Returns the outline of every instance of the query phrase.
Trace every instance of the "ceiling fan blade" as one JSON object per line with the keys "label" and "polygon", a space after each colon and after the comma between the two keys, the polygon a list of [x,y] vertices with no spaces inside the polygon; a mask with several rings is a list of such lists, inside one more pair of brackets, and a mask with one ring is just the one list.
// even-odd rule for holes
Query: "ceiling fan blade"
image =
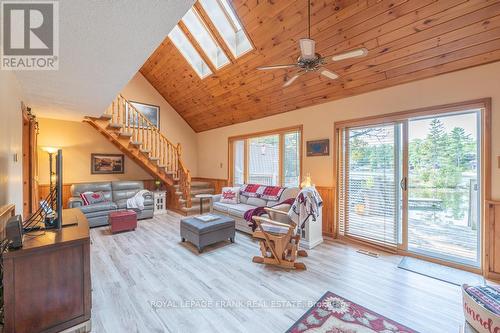
{"label": "ceiling fan blade", "polygon": [[334,80],[340,77],[339,76],[339,75],[334,72],[331,71],[325,68],[320,68],[320,74],[330,79]]}
{"label": "ceiling fan blade", "polygon": [[342,53],[331,56],[332,61],[339,61],[348,59],[353,58],[363,57],[367,55],[369,51],[365,48],[359,48]]}
{"label": "ceiling fan blade", "polygon": [[293,76],[289,79],[283,84],[283,87],[287,87],[291,85],[301,74],[302,76],[302,73],[298,73],[300,74],[297,74]]}
{"label": "ceiling fan blade", "polygon": [[278,65],[262,66],[256,68],[259,70],[264,70],[281,69],[286,68],[297,67],[297,64],[287,64],[283,65]]}
{"label": "ceiling fan blade", "polygon": [[315,41],[311,39],[305,38],[299,40],[299,43],[301,51],[301,58],[304,59],[313,59],[315,56]]}

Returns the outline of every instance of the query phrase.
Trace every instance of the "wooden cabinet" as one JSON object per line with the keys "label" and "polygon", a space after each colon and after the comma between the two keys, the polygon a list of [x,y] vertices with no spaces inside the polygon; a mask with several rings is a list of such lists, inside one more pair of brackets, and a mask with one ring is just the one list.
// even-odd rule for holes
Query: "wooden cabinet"
{"label": "wooden cabinet", "polygon": [[500,280],[500,201],[487,201],[486,206],[486,227],[485,236],[486,244],[485,249],[486,253],[485,260],[485,272],[486,277],[491,279]]}
{"label": "wooden cabinet", "polygon": [[23,247],[3,254],[3,270],[5,325],[4,333],[12,333],[58,332],[62,330],[89,322],[91,313],[90,243],[88,221],[79,209],[68,209],[63,211],[63,224],[75,224],[65,226],[60,230],[34,232],[25,235]]}
{"label": "wooden cabinet", "polygon": [[154,207],[154,215],[166,214],[167,210],[167,200],[166,195],[167,195],[165,191],[155,191],[154,193],[153,191]]}

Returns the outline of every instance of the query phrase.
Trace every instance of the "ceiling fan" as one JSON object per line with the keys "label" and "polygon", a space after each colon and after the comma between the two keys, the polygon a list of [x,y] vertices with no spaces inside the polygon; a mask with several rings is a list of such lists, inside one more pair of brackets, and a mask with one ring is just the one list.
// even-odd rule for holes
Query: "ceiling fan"
{"label": "ceiling fan", "polygon": [[335,62],[353,58],[362,57],[366,56],[369,51],[365,48],[359,48],[330,56],[323,57],[318,53],[315,52],[315,41],[311,37],[311,13],[310,15],[311,5],[310,0],[308,0],[308,38],[303,38],[299,40],[299,44],[301,53],[296,62],[298,63],[290,64],[263,66],[257,67],[258,70],[264,70],[281,69],[294,68],[299,69],[297,73],[284,82],[283,87],[286,87],[290,85],[299,77],[307,73],[313,72],[317,72],[326,77],[333,80],[339,78],[339,75],[332,71],[331,71],[323,66],[332,61]]}

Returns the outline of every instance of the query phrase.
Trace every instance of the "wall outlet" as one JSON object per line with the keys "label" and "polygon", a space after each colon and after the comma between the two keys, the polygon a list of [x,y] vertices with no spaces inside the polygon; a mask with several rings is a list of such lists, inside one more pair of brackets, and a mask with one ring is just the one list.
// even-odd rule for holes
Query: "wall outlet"
{"label": "wall outlet", "polygon": [[[221,162],[219,166],[221,169],[223,168],[223,163]],[[499,161],[500,161],[500,157],[499,157]],[[500,162],[499,163],[500,163]]]}
{"label": "wall outlet", "polygon": [[18,153],[14,153],[13,155],[13,159],[14,163],[17,163],[18,161]]}

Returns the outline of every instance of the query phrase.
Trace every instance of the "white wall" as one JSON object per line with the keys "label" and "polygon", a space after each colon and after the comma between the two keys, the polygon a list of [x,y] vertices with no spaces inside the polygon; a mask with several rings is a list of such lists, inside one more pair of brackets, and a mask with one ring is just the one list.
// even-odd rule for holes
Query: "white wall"
{"label": "white wall", "polygon": [[[21,214],[23,209],[22,160],[22,115],[21,106],[22,94],[20,85],[16,78],[12,72],[0,70],[0,206],[12,203],[16,204],[16,212]],[[17,154],[17,162],[14,161],[14,154]]]}
{"label": "white wall", "polygon": [[[228,137],[243,134],[303,124],[304,132],[304,142],[309,140],[329,138],[332,146],[333,139],[334,123],[337,121],[390,113],[487,97],[492,97],[492,164],[492,198],[500,200],[500,171],[496,163],[496,156],[500,155],[500,62],[486,65],[372,92],[297,110],[273,116],[199,133],[197,137],[198,141],[198,173],[199,177],[218,178],[227,178]],[[303,173],[310,173],[316,185],[325,186],[335,186],[335,181],[333,173],[334,159],[332,154],[326,157],[307,157],[304,153],[303,168]]]}
{"label": "white wall", "polygon": [[39,118],[38,154],[39,184],[47,184],[50,182],[49,173],[49,155],[41,149],[44,147],[57,147],[62,149],[63,153],[63,184],[69,184],[87,182],[125,180],[141,180],[152,179],[152,177],[131,159],[126,156],[124,163],[125,169],[123,174],[91,174],[91,153],[119,154],[123,153],[107,139],[88,124],[80,122],[42,118]]}
{"label": "white wall", "polygon": [[142,74],[138,72],[122,91],[122,95],[128,100],[138,102],[160,106],[160,131],[174,144],[181,143],[182,149],[182,158],[185,163],[187,168],[191,171],[192,176],[196,176],[198,172],[197,168],[198,166],[197,160],[198,156],[197,151],[197,142],[196,133],[150,83],[146,80]]}

